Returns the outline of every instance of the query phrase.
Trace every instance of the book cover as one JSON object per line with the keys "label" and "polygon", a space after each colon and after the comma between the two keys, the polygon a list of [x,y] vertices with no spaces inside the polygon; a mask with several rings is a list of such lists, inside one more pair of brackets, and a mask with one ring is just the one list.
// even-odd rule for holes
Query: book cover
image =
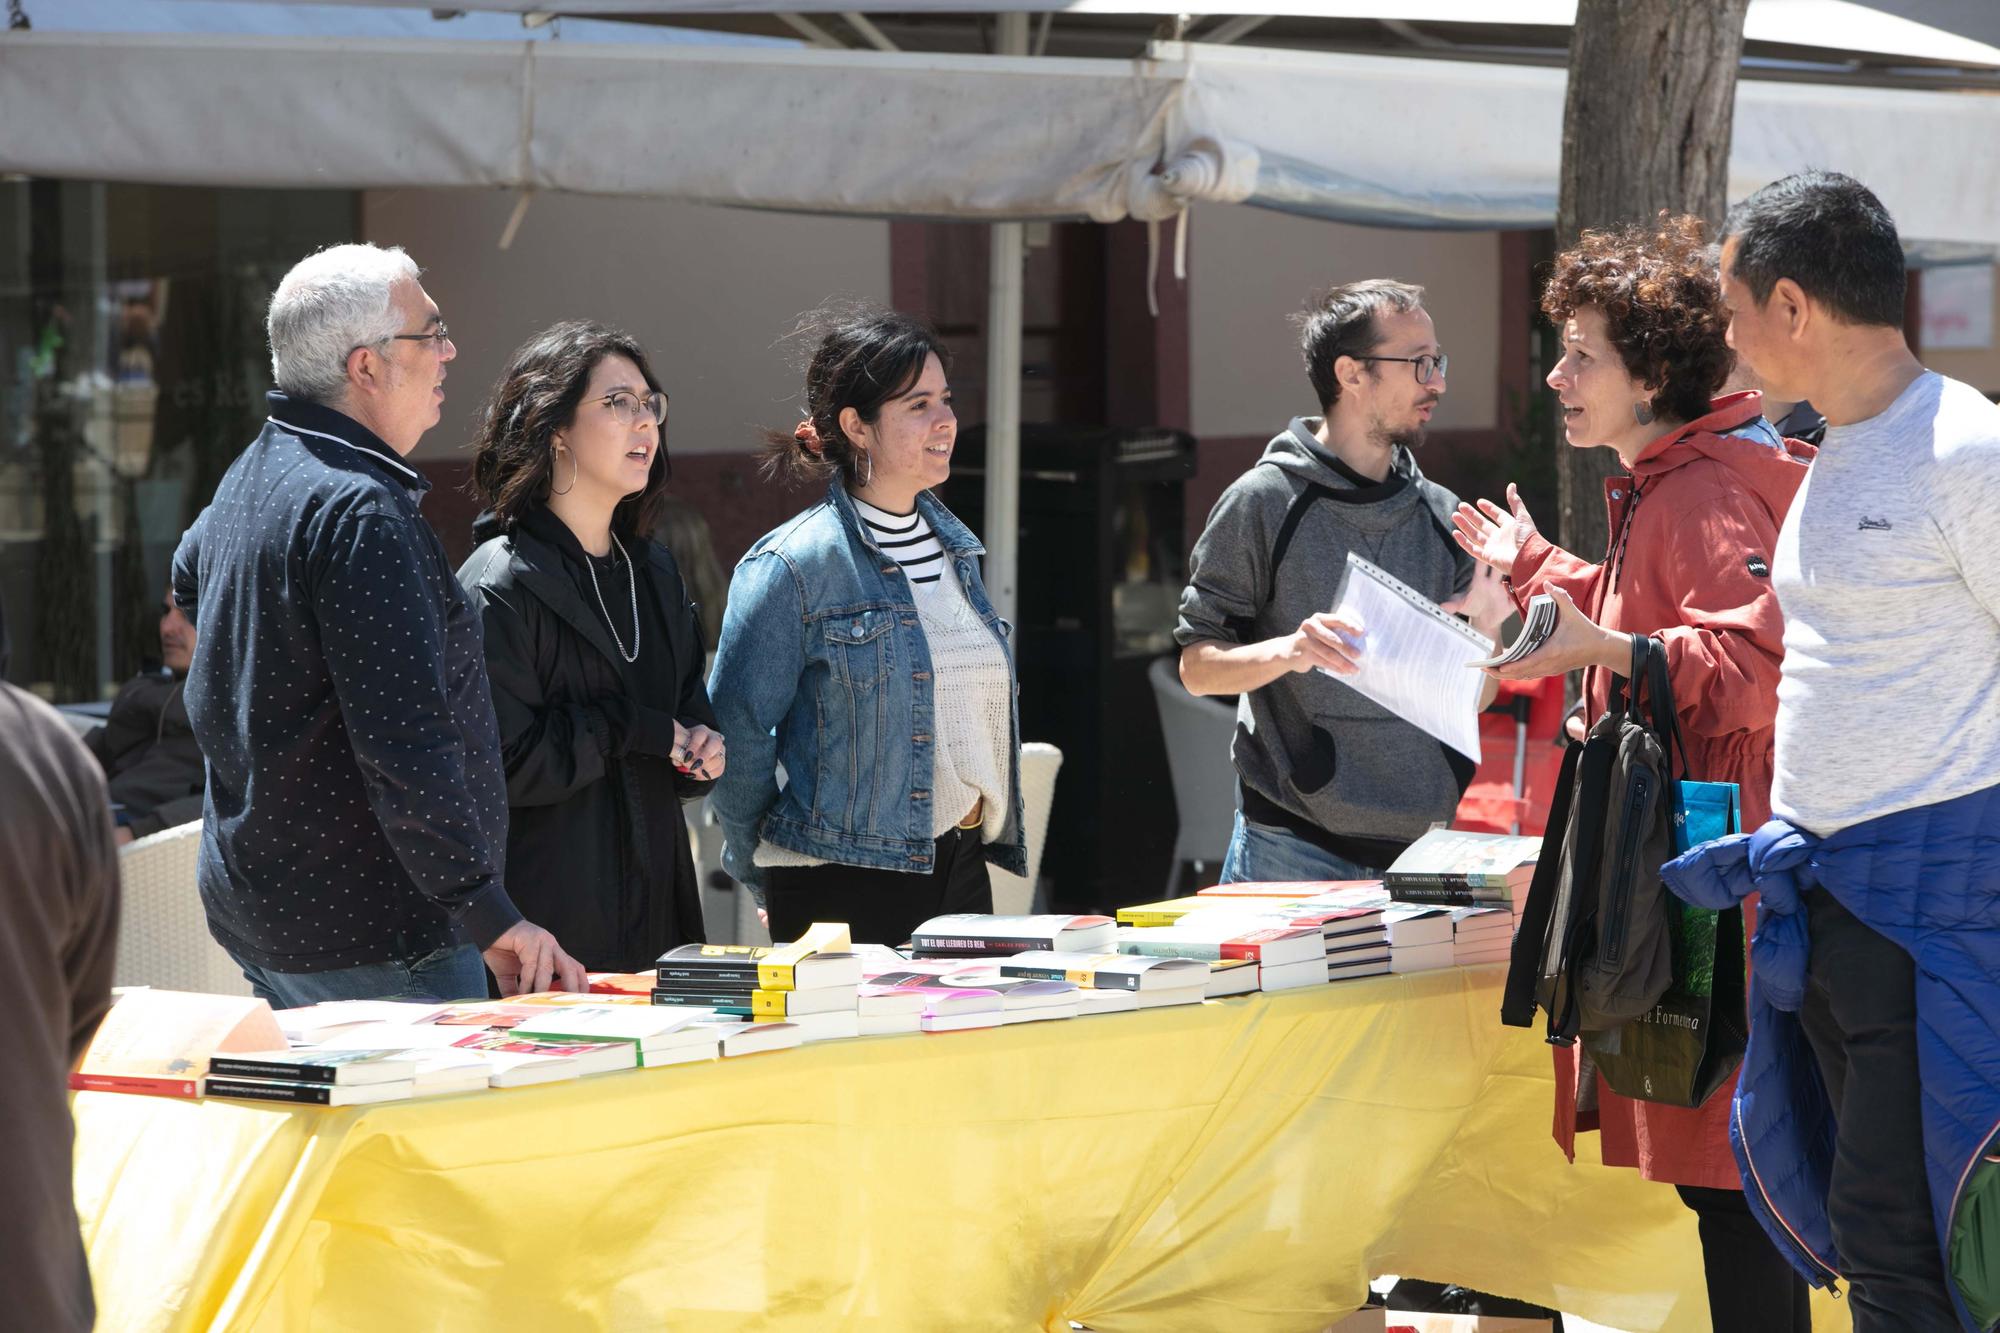
{"label": "book cover", "polygon": [[112,1005],[67,1083],[71,1089],[194,1098],[215,1054],[288,1049],[288,1042],[269,1004],[261,999],[140,988],[127,991]]}
{"label": "book cover", "polygon": [[1160,927],[1173,925],[1189,912],[1212,905],[1213,900],[1198,894],[1177,898],[1119,908],[1114,919],[1120,927]]}
{"label": "book cover", "polygon": [[1543,840],[1538,836],[1510,835],[1434,828],[1418,839],[1386,870],[1384,880],[1393,896],[1439,888],[1484,889],[1506,891],[1531,879]]}
{"label": "book cover", "polygon": [[912,935],[913,953],[920,957],[1015,953],[1033,949],[1041,950],[1095,952],[1112,947],[1116,923],[1109,917],[1094,915],[1040,915],[1014,916],[979,914],[947,914],[923,922]]}
{"label": "book cover", "polygon": [[1349,890],[1382,888],[1382,881],[1378,879],[1365,880],[1300,882],[1245,882],[1207,887],[1198,891],[1198,896],[1212,898],[1268,898],[1294,900],[1323,897],[1331,893]]}
{"label": "book cover", "polygon": [[401,1051],[386,1049],[341,1049],[337,1050],[280,1050],[215,1055],[209,1063],[210,1076],[352,1086],[412,1080],[416,1065]]}
{"label": "book cover", "polygon": [[210,1075],[205,1082],[206,1096],[336,1107],[410,1099],[413,1095],[413,1083],[410,1079],[354,1085],[331,1083],[256,1079]]}

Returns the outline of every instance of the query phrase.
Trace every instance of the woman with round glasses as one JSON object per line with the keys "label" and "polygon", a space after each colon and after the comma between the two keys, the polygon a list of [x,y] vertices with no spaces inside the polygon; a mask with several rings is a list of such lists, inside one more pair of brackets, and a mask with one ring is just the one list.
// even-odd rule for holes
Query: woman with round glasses
{"label": "woman with round glasses", "polygon": [[501,736],[510,806],[506,885],[521,909],[553,931],[588,970],[637,971],[677,944],[705,939],[697,882],[680,803],[700,798],[724,769],[725,753],[703,682],[704,648],[680,573],[668,552],[651,540],[670,472],[663,436],[668,401],[636,341],[598,325],[570,321],[546,330],[516,351],[486,406],[473,463],[473,486],[486,508],[473,529],[480,544],[458,575],[482,620],[492,698]]}

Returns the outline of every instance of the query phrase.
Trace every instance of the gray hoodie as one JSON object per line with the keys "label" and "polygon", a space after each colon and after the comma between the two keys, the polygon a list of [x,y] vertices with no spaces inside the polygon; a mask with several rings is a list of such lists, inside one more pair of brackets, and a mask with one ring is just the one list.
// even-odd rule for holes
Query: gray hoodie
{"label": "gray hoodie", "polygon": [[[1423,477],[1408,449],[1397,448],[1389,479],[1375,484],[1344,466],[1314,439],[1316,418],[1295,418],[1252,467],[1223,492],[1194,548],[1175,637],[1183,646],[1203,639],[1248,644],[1293,632],[1308,615],[1332,608],[1348,551],[1356,552],[1434,600],[1442,601],[1468,588],[1474,566],[1448,535],[1456,497]],[[1241,698],[1231,754],[1243,785],[1246,819],[1331,835],[1320,840],[1362,864],[1378,866],[1435,822],[1450,819],[1471,768],[1433,738],[1328,675],[1310,671],[1287,674]]]}

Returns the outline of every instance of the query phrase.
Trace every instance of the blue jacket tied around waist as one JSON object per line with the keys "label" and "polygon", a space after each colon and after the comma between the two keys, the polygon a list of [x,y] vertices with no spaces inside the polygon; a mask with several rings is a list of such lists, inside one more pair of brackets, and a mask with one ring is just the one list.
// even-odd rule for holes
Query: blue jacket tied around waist
{"label": "blue jacket tied around waist", "polygon": [[1667,864],[1662,874],[1672,891],[1692,905],[1714,909],[1734,906],[1753,891],[1762,896],[1751,953],[1750,1038],[1733,1106],[1731,1138],[1750,1206],[1783,1253],[1815,1284],[1830,1285],[1840,1272],[1825,1208],[1836,1133],[1833,1111],[1797,1013],[1805,995],[1809,941],[1802,895],[1815,889],[1828,892],[1864,923],[1914,958],[1924,1146],[1936,1228],[1954,1303],[1967,1329],[1992,1328],[1997,1314],[1991,1297],[2000,1229],[1971,1206],[1981,1194],[1991,1198],[2000,1164],[1988,1161],[2000,1129],[2000,785],[1949,801],[1886,815],[1821,838],[1775,818],[1753,833],[1712,841]]}

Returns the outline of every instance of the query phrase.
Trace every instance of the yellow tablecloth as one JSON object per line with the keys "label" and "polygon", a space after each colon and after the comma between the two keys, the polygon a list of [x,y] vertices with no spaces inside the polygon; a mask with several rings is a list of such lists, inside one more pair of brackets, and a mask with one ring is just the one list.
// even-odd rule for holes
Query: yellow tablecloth
{"label": "yellow tablecloth", "polygon": [[87,1093],[76,1096],[78,1202],[105,1330],[730,1329],[1062,1330],[1073,1319],[1099,1330],[1312,1330],[1362,1302],[1371,1273],[1433,1277],[1550,1304],[1635,1333],[1708,1327],[1694,1225],[1670,1189],[1582,1160],[1570,1167],[1549,1140],[1551,1061],[1536,1034],[1497,1025],[1500,968],[1393,977],[1187,1007],[955,1034],[832,1042],[796,1051],[440,1100],[322,1112]]}

